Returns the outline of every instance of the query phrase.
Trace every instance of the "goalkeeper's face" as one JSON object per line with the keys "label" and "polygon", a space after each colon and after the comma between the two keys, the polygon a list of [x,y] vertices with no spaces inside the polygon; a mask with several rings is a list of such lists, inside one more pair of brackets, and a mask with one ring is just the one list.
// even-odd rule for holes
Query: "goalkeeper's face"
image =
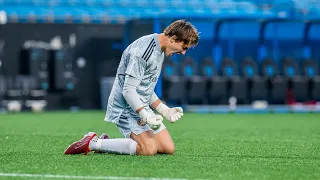
{"label": "goalkeeper's face", "polygon": [[182,42],[178,42],[173,39],[170,39],[170,41],[167,46],[165,52],[166,56],[171,56],[175,54],[180,54],[185,55],[186,51],[190,48],[190,45],[186,45]]}
{"label": "goalkeeper's face", "polygon": [[190,23],[184,20],[177,20],[172,23],[163,31],[165,36],[166,36],[168,41],[166,41],[164,45],[165,51],[166,56],[171,56],[175,54],[182,54],[184,55],[188,49],[192,46],[196,46],[198,43],[199,37],[197,29]]}

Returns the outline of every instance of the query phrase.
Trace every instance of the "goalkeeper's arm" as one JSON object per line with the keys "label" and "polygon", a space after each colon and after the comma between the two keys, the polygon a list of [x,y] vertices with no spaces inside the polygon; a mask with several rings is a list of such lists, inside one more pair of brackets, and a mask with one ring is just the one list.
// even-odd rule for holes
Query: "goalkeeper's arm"
{"label": "goalkeeper's arm", "polygon": [[149,103],[149,105],[159,113],[165,117],[165,118],[171,122],[174,122],[180,119],[183,115],[183,109],[180,107],[178,107],[170,108],[163,103],[162,102],[154,92],[151,97]]}
{"label": "goalkeeper's arm", "polygon": [[131,108],[138,114],[144,107],[138,95],[136,90],[139,85],[141,81],[140,80],[129,75],[126,75],[123,87],[122,94],[124,98]]}
{"label": "goalkeeper's arm", "polygon": [[170,108],[163,103],[162,102],[158,97],[154,91],[150,99],[149,104],[149,105],[159,113],[162,114],[165,112],[163,111],[168,111]]}
{"label": "goalkeeper's arm", "polygon": [[139,85],[141,81],[129,75],[126,75],[125,80],[123,87],[122,94],[124,98],[131,108],[141,117],[142,121],[150,125],[151,128],[155,130],[159,128],[161,126],[162,116],[158,115],[155,116],[149,113],[144,107],[140,99],[136,90]]}
{"label": "goalkeeper's arm", "polygon": [[162,102],[158,97],[154,91],[150,99],[149,104],[152,108],[156,110],[157,106],[161,104],[161,103],[164,104]]}

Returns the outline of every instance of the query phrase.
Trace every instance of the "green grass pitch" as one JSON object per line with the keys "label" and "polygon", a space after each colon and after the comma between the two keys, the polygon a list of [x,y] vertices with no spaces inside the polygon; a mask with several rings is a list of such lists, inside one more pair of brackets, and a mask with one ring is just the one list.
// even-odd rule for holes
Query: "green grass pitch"
{"label": "green grass pitch", "polygon": [[[103,154],[75,155],[63,155],[65,148],[72,142],[80,138],[89,131],[94,131],[98,133],[106,132],[113,138],[122,137],[115,125],[104,122],[104,112],[83,111],[78,113],[62,112],[54,112],[38,114],[25,113],[17,114],[0,114],[0,173],[29,174],[43,174],[75,176],[97,177],[98,176],[119,178],[124,177],[139,177],[195,179],[300,179],[320,179],[320,114],[266,114],[260,115],[238,114],[221,115],[197,114],[185,114],[182,120],[174,124],[165,123],[174,140],[176,147],[176,155],[158,155],[150,157]],[[0,179],[42,179],[34,177],[9,177],[2,175]]]}

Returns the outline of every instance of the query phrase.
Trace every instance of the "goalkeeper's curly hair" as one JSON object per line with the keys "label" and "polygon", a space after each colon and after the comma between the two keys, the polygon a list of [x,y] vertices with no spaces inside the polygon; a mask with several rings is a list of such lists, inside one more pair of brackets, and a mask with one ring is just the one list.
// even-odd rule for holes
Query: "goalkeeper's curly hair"
{"label": "goalkeeper's curly hair", "polygon": [[186,45],[195,46],[198,44],[199,38],[199,33],[197,29],[190,23],[185,20],[176,20],[167,27],[164,31],[165,36],[171,37],[175,36],[176,38],[175,40],[178,42],[182,42]]}

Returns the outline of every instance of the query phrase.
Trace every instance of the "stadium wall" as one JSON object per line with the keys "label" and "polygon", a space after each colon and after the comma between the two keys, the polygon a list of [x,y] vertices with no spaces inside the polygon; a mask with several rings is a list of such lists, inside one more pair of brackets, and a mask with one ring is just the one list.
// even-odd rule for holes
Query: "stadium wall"
{"label": "stadium wall", "polygon": [[[3,45],[2,60],[4,68],[4,74],[8,76],[15,76],[19,74],[19,68],[21,60],[20,53],[23,46],[32,40],[37,47],[41,42],[48,43],[58,36],[63,44],[69,44],[71,35],[76,37],[75,53],[73,59],[75,66],[74,70],[77,81],[76,86],[72,90],[65,92],[50,92],[47,98],[49,102],[48,107],[50,109],[68,108],[71,106],[77,106],[83,109],[94,109],[101,108],[99,81],[101,77],[114,76],[122,50],[125,46],[125,42],[129,43],[141,36],[153,32],[152,22],[133,22],[129,28],[124,24],[21,24],[6,24],[0,26],[0,40]],[[236,60],[240,60],[245,56],[250,56],[257,57],[259,41],[259,30],[260,24],[255,22],[235,22],[223,24],[220,34],[220,45],[222,46],[223,56],[227,56],[232,57]],[[268,55],[274,56],[276,60],[285,55],[292,55],[298,58],[302,58],[303,37],[304,23],[290,22],[292,23],[278,23],[268,25],[265,34]],[[187,55],[193,56],[196,61],[207,56],[212,56],[213,36],[215,23],[203,21],[194,21],[194,23],[201,33],[201,38],[199,46],[189,51]],[[310,46],[314,48],[311,55],[318,60],[320,57],[319,51],[320,33],[320,25],[314,25],[310,30]],[[79,58],[84,58],[86,61],[86,68],[77,68],[76,63]],[[276,41],[278,46],[274,47]],[[162,29],[166,25],[162,24]]]}
{"label": "stadium wall", "polygon": [[[61,44],[70,46],[70,41],[74,41],[75,44],[73,48],[74,52],[73,57],[74,76],[76,84],[71,90],[66,91],[50,92],[46,98],[48,102],[48,109],[64,109],[73,106],[79,107],[82,109],[95,109],[100,108],[100,95],[99,81],[100,77],[109,76],[114,76],[120,59],[123,47],[123,33],[126,25],[121,24],[34,24],[6,24],[0,26],[0,41],[2,45],[2,55],[1,60],[3,71],[3,75],[7,77],[15,77],[21,74],[20,69],[21,64],[24,60],[21,55],[21,51],[24,47],[31,46],[37,48],[41,48],[61,40]],[[136,25],[134,24],[131,28],[130,34],[132,37],[150,33],[152,29],[152,24],[142,24]],[[80,58],[85,60],[85,67],[81,68],[77,66],[77,62]],[[19,87],[10,87],[14,89]]]}

